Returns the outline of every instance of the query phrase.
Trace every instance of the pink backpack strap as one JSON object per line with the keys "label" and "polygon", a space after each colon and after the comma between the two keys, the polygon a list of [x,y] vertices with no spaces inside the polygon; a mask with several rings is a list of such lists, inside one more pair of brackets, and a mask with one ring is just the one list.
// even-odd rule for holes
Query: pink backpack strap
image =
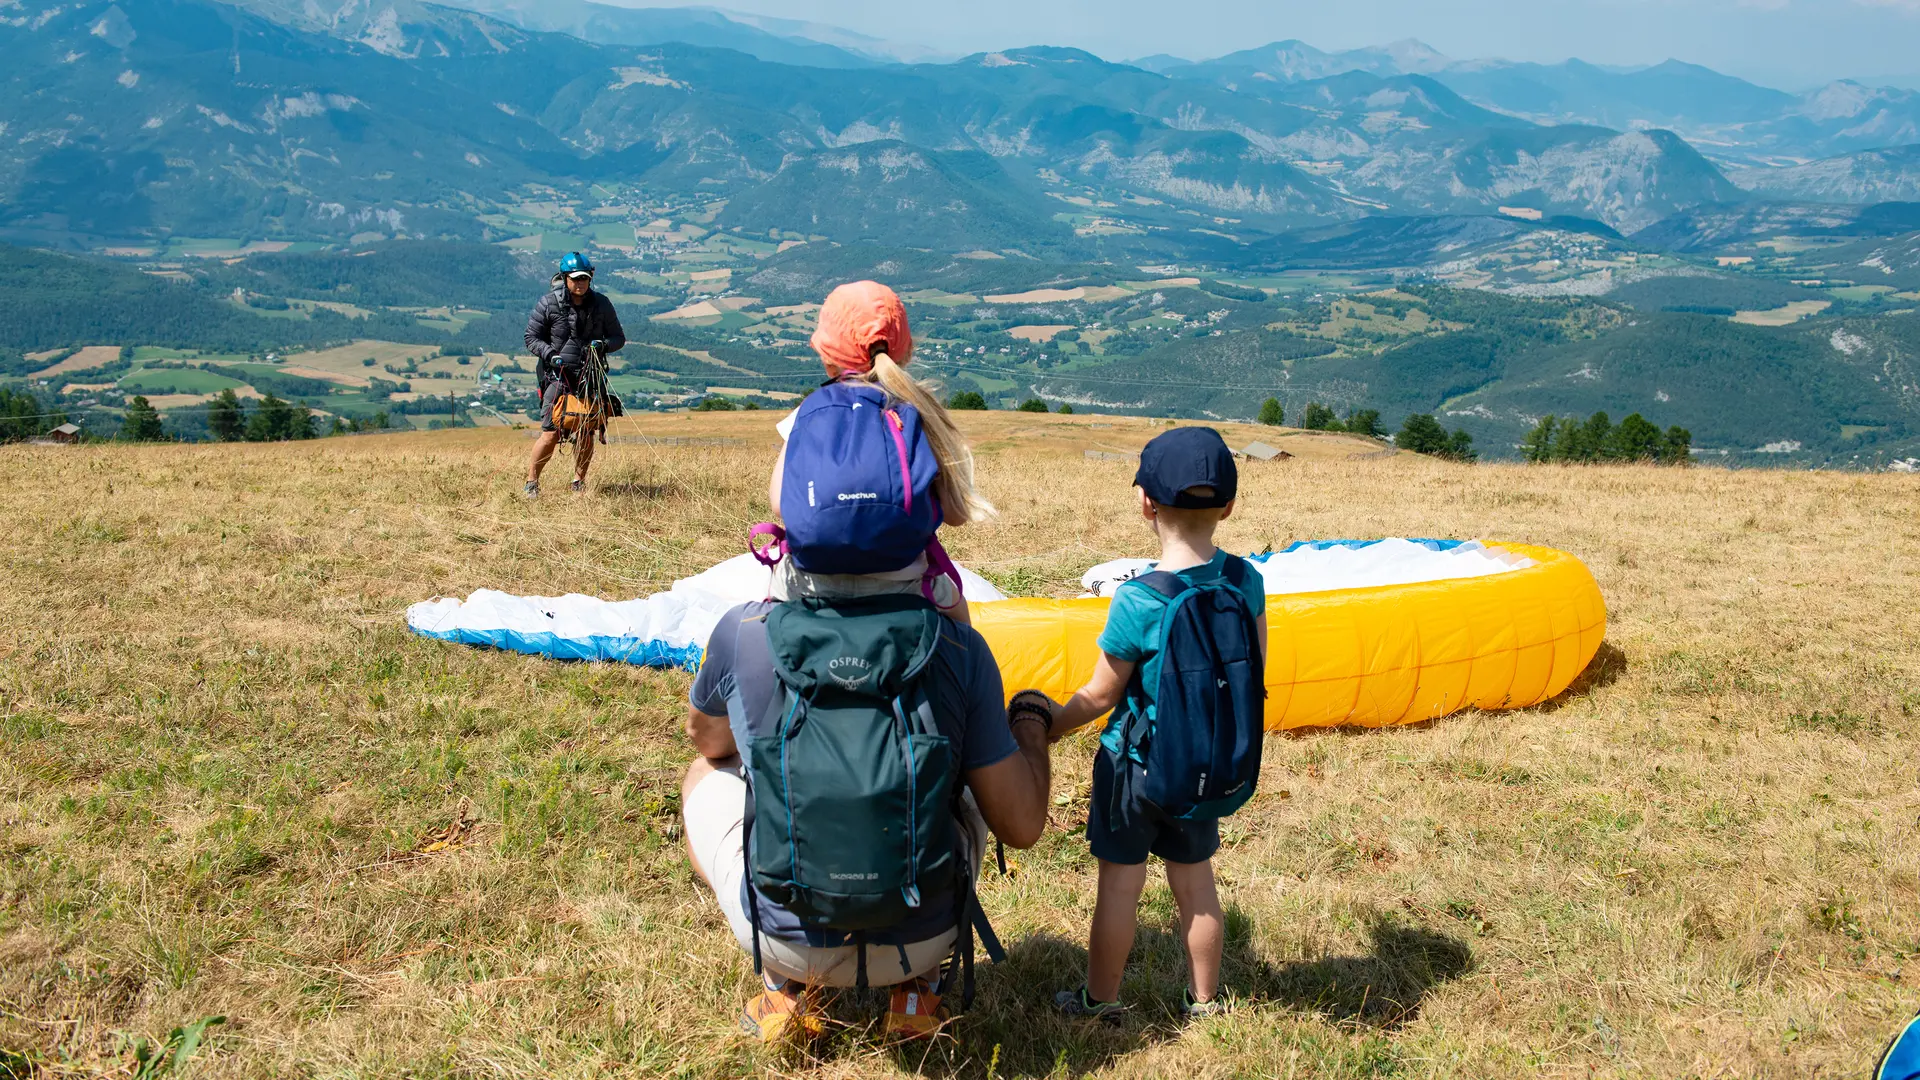
{"label": "pink backpack strap", "polygon": [[787,554],[786,532],[782,526],[776,523],[764,522],[753,526],[749,534],[749,550],[760,563],[770,568],[778,565]]}
{"label": "pink backpack strap", "polygon": [[942,575],[952,579],[956,592],[964,598],[963,584],[957,568],[936,536],[931,541],[926,551],[928,563],[928,570],[922,581],[922,594],[930,602],[934,602],[934,581]]}
{"label": "pink backpack strap", "polygon": [[895,445],[904,495],[904,510],[910,513],[912,509],[912,481],[908,456],[908,450],[904,437],[904,424],[897,410],[890,408],[885,411],[889,422],[887,427]]}

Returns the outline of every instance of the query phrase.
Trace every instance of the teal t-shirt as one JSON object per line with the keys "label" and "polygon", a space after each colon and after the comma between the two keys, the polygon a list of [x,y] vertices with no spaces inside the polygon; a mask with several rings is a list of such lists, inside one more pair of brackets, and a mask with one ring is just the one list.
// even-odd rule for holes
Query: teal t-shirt
{"label": "teal t-shirt", "polygon": [[[1135,663],[1149,698],[1158,684],[1162,617],[1170,600],[1134,579],[1117,588],[1110,605],[1109,618],[1096,644],[1103,652],[1117,660]],[[1245,561],[1218,548],[1209,562],[1175,572],[1177,577],[1192,585],[1225,581],[1227,560]],[[1258,569],[1246,564],[1241,591],[1255,619],[1265,612],[1264,581]],[[1117,754],[1123,750],[1121,725],[1123,706],[1115,710],[1101,736],[1101,744]]]}

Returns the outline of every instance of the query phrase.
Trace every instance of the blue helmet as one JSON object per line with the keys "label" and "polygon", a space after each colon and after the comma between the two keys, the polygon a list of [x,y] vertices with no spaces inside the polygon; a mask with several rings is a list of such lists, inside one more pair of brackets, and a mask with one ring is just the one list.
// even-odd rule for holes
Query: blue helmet
{"label": "blue helmet", "polygon": [[579,273],[584,273],[590,276],[594,274],[594,268],[589,259],[579,252],[570,252],[560,261],[559,272],[563,275],[569,276]]}

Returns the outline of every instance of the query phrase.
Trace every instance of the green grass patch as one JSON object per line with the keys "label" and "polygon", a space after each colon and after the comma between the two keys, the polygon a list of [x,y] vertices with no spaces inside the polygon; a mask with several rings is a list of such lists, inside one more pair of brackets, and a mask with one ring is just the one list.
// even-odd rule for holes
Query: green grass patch
{"label": "green grass patch", "polygon": [[622,246],[633,246],[636,241],[634,229],[631,225],[622,223],[602,223],[589,226],[587,232],[596,242],[616,244]]}
{"label": "green grass patch", "polygon": [[577,234],[551,231],[542,231],[540,235],[540,252],[545,253],[562,253],[586,248],[588,244],[587,239]]}
{"label": "green grass patch", "polygon": [[641,375],[614,375],[609,378],[609,384],[615,393],[623,396],[647,394],[676,393],[684,389],[662,379]]}
{"label": "green grass patch", "polygon": [[1880,725],[1872,719],[1844,710],[1837,709],[1830,711],[1817,711],[1790,715],[1784,725],[1786,731],[1836,735],[1846,737],[1877,734],[1881,731]]}
{"label": "green grass patch", "polygon": [[237,238],[206,238],[174,237],[168,241],[167,252],[175,254],[191,254],[238,251],[245,245]]}
{"label": "green grass patch", "polygon": [[126,391],[145,394],[189,393],[196,394],[213,394],[229,388],[238,389],[248,384],[239,380],[196,368],[149,368],[136,371],[120,380],[119,386]]}

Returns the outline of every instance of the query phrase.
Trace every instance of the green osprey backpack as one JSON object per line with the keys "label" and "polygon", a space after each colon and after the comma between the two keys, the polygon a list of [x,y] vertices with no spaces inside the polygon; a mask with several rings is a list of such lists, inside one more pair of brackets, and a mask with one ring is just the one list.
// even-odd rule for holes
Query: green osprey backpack
{"label": "green osprey backpack", "polygon": [[[957,748],[939,731],[921,682],[939,641],[942,619],[926,599],[894,594],[855,601],[795,600],[771,610],[766,622],[771,658],[781,686],[762,734],[751,740],[744,855],[750,886],[813,929],[846,933],[859,948],[859,983],[866,983],[866,934],[899,926],[932,902],[952,896],[957,956],[971,981],[972,929],[976,922],[969,856],[965,858],[957,817],[961,789]],[[758,905],[749,898],[756,967],[760,965]]]}

